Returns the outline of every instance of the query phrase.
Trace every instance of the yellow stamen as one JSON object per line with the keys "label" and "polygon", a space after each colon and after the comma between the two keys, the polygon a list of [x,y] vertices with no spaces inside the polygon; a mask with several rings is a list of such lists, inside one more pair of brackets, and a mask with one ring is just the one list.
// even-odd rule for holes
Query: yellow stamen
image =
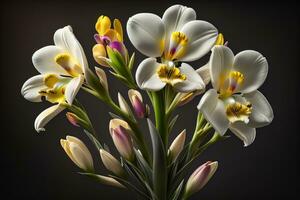
{"label": "yellow stamen", "polygon": [[183,33],[181,32],[173,32],[171,36],[172,40],[173,40],[178,44],[183,46],[187,44],[188,40],[187,36]]}
{"label": "yellow stamen", "polygon": [[186,75],[185,75],[181,73],[179,68],[175,67],[169,67],[166,65],[161,65],[157,70],[157,74],[158,76],[161,80],[162,81],[168,84],[173,85],[179,82],[186,80]]}
{"label": "yellow stamen", "polygon": [[58,54],[55,58],[55,62],[67,71],[71,76],[75,77],[83,73],[81,68],[80,65],[75,62],[74,59],[72,59],[70,55],[66,53],[60,53],[62,54]]}
{"label": "yellow stamen", "polygon": [[215,45],[224,45],[224,37],[222,33],[219,33],[215,43]]}
{"label": "yellow stamen", "polygon": [[251,113],[252,109],[252,105],[248,102],[244,104],[237,102],[235,102],[235,103],[227,105],[226,110],[226,114],[228,118],[228,120],[232,123],[239,121],[244,121],[242,122],[248,123],[249,121],[249,117]]}

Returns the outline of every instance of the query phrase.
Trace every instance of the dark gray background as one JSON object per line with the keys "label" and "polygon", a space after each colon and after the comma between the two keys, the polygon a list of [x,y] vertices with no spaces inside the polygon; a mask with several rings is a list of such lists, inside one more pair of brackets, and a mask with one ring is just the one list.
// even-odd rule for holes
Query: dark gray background
{"label": "dark gray background", "polygon": [[[47,132],[38,134],[34,131],[33,122],[38,113],[50,104],[27,102],[19,93],[24,81],[37,73],[31,63],[31,56],[34,51],[42,47],[53,43],[52,38],[55,30],[68,24],[72,25],[76,35],[86,51],[91,67],[95,64],[91,56],[91,49],[93,45],[94,24],[98,16],[102,14],[120,18],[124,25],[128,17],[138,12],[151,12],[161,15],[165,9],[176,2],[150,1],[123,2],[98,0],[99,1],[63,1],[25,2],[7,1],[1,5],[1,123],[1,189],[12,198],[28,197],[32,199],[132,199],[132,195],[125,191],[103,186],[77,174],[78,168],[67,158],[58,141],[68,133],[84,139],[93,151],[98,172],[104,174],[106,173],[95,150],[85,138],[81,131],[69,125],[63,113],[47,126]],[[246,3],[230,1],[210,1],[181,3],[194,8],[198,14],[198,19],[204,19],[215,25],[225,36],[234,52],[249,49],[257,50],[267,57],[269,64],[269,75],[261,90],[273,106],[275,118],[270,126],[257,130],[257,138],[250,147],[245,148],[237,138],[233,137],[208,149],[196,163],[195,167],[208,160],[219,160],[219,168],[214,177],[204,189],[192,199],[269,199],[277,197],[288,199],[297,193],[297,180],[299,173],[298,157],[299,143],[299,100],[299,15],[296,4],[285,1],[281,3],[260,3],[252,0]],[[98,132],[107,143],[111,144],[107,124],[109,120],[108,107],[81,91],[78,98],[87,106]],[[177,131],[186,127],[188,135],[192,134],[196,113],[196,106],[199,100],[199,96],[191,104],[179,110],[181,115],[176,126]],[[126,95],[125,88],[110,78],[110,86],[114,99],[118,88]],[[195,62],[193,66],[197,68],[207,61],[207,57],[201,61]],[[134,50],[126,39],[130,53]],[[136,52],[139,61],[145,57]]]}

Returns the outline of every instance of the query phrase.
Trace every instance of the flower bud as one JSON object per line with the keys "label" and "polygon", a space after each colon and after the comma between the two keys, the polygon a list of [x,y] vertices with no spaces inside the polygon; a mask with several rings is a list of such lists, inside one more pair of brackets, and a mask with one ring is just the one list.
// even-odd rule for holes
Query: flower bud
{"label": "flower bud", "polygon": [[124,171],[119,161],[113,156],[108,152],[102,149],[100,149],[100,155],[103,163],[106,168],[106,169],[110,171],[116,175],[121,176],[121,177],[124,176]]}
{"label": "flower bud", "polygon": [[107,77],[105,71],[103,69],[96,67],[95,66],[95,71],[98,77],[101,84],[106,90],[107,92],[108,90],[108,86]]}
{"label": "flower bud", "polygon": [[92,156],[91,156],[90,152],[83,142],[79,139],[75,137],[71,136],[67,136],[66,139],[67,140],[61,139],[60,141],[61,145],[69,157],[77,166],[85,171],[90,172],[94,171],[93,162]]}
{"label": "flower bud", "polygon": [[102,44],[97,44],[95,45],[94,46],[92,50],[93,54],[93,56],[94,58],[97,63],[102,66],[109,67],[111,66],[108,63],[109,59],[105,56],[107,56],[106,51],[106,49],[104,45]]}
{"label": "flower bud", "polygon": [[142,118],[144,118],[146,115],[146,107],[143,103],[143,99],[141,94],[137,90],[131,89],[128,91],[128,95],[133,108],[135,113],[137,117]]}
{"label": "flower bud", "polygon": [[112,50],[117,51],[123,58],[126,63],[127,63],[128,52],[125,46],[122,42],[116,41],[114,41],[110,43],[109,46]]}
{"label": "flower bud", "polygon": [[174,140],[171,145],[169,149],[169,154],[172,160],[175,160],[179,155],[183,149],[186,137],[186,130],[183,130]]}
{"label": "flower bud", "polygon": [[80,127],[79,120],[80,122],[80,118],[75,114],[70,112],[67,112],[66,115],[67,118],[70,123],[75,126]]}
{"label": "flower bud", "polygon": [[112,119],[109,126],[110,128],[110,133],[112,137],[114,143],[118,151],[126,160],[133,161],[134,157],[133,145],[132,142],[131,138],[129,134],[131,130],[126,122],[122,120],[118,119]]}
{"label": "flower bud", "polygon": [[123,96],[119,93],[118,94],[118,99],[119,105],[121,110],[126,113],[130,116],[132,116],[132,112],[129,106]]}
{"label": "flower bud", "polygon": [[187,182],[185,190],[185,197],[187,198],[193,194],[197,192],[205,186],[206,184],[214,174],[217,169],[218,165],[218,163],[217,161],[213,162],[209,161],[197,168],[190,177]]}

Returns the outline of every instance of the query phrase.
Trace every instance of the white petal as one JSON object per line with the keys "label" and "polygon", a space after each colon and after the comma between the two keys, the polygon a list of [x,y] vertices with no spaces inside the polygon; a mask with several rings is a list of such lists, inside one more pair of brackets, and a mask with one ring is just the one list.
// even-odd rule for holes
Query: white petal
{"label": "white petal", "polygon": [[53,106],[52,106],[48,108],[39,114],[36,119],[34,123],[35,130],[38,132],[43,131],[45,131],[44,126],[52,119],[57,115],[63,110],[66,108],[58,104]]}
{"label": "white petal", "polygon": [[157,91],[163,88],[166,84],[160,80],[156,72],[156,71],[160,64],[156,62],[156,59],[154,58],[148,58],[144,60],[139,64],[139,65],[136,72],[136,79],[138,86],[142,89],[152,91]]}
{"label": "white petal", "polygon": [[85,151],[78,146],[78,145],[74,143],[70,143],[69,149],[70,147],[70,152],[71,152],[74,159],[80,168],[87,171],[93,169],[93,161],[91,155],[89,151]]}
{"label": "white petal", "polygon": [[248,124],[249,126],[257,128],[258,127],[262,127],[267,125],[271,123],[274,117],[273,111],[271,106],[265,96],[260,92],[256,90],[256,91],[244,95],[244,96],[252,105],[252,111],[250,116],[250,120]]}
{"label": "white petal", "polygon": [[66,27],[57,30],[54,35],[54,41],[55,45],[60,47],[64,49],[72,55],[75,60],[79,63],[85,73],[88,67],[88,65],[86,57],[82,47],[78,40],[76,38],[72,30],[71,26],[64,26]]}
{"label": "white petal", "polygon": [[139,13],[129,18],[127,25],[127,30],[128,36],[131,42],[140,52],[149,57],[157,57],[161,56],[164,49],[163,45],[165,34],[165,28],[163,23],[160,17],[156,15],[149,13]]}
{"label": "white petal", "polygon": [[[166,42],[169,42],[169,39],[172,33],[173,32],[178,31],[187,23],[191,21],[196,20],[196,13],[194,10],[194,9],[184,6],[180,5],[173,5],[166,10],[162,18],[162,20],[165,26],[166,30]],[[168,46],[168,44],[165,45]]]}
{"label": "white petal", "polygon": [[180,68],[180,72],[185,75],[186,75],[186,80],[185,80],[174,85],[174,89],[179,92],[190,92],[198,90],[205,90],[205,84],[202,79],[200,75],[189,65],[185,63],[182,63]]}
{"label": "white petal", "polygon": [[208,85],[211,79],[210,76],[210,72],[209,63],[206,64],[195,71],[200,75],[200,76],[205,84],[206,85]]}
{"label": "white petal", "polygon": [[243,85],[239,86],[238,90],[243,93],[248,93],[256,90],[262,85],[265,80],[267,76],[268,70],[268,64],[266,58],[258,52],[256,51],[251,50],[247,50],[241,52],[235,56],[233,65],[233,69],[240,72],[244,75],[244,80]]}
{"label": "white petal", "polygon": [[47,88],[44,84],[44,76],[42,75],[36,75],[27,80],[23,85],[21,91],[21,93],[24,97],[26,99],[33,102],[40,102],[42,101],[41,96],[39,92],[40,91],[46,88]]}
{"label": "white petal", "polygon": [[220,45],[216,46],[212,49],[212,53],[210,57],[209,64],[211,80],[213,87],[217,90],[219,90],[220,85],[219,84],[220,78],[226,76],[230,69],[231,70],[233,65],[234,55],[232,51],[227,47],[222,45],[223,46],[218,46]]}
{"label": "white petal", "polygon": [[230,130],[240,139],[244,142],[244,145],[245,147],[250,145],[251,144],[252,144],[255,139],[256,135],[256,129],[248,126],[243,122],[237,122],[230,125]]}
{"label": "white petal", "polygon": [[38,50],[34,53],[32,57],[32,61],[34,66],[37,70],[39,72],[42,74],[49,73],[54,73],[62,75],[69,75],[64,69],[55,62],[55,58],[58,54],[67,52],[65,50],[59,47],[55,46],[47,46]]}
{"label": "white petal", "polygon": [[84,79],[85,78],[81,75],[77,77],[72,79],[67,85],[66,89],[65,90],[65,94],[66,100],[68,103],[68,104],[72,105],[72,103],[75,98],[75,97],[80,89],[82,84],[83,84]]}
{"label": "white petal", "polygon": [[183,57],[179,58],[179,60],[184,61],[194,61],[200,58],[209,52],[214,45],[217,37],[218,36],[218,32],[216,28],[211,24],[205,21],[198,20],[194,20],[184,25],[180,31],[186,35],[188,39],[188,41],[185,54],[184,53]]}
{"label": "white petal", "polygon": [[209,122],[220,135],[224,135],[227,130],[229,126],[229,122],[226,115],[224,103],[219,99],[218,100],[218,95],[216,90],[212,89],[210,89],[203,95],[197,107],[202,113],[207,121]]}

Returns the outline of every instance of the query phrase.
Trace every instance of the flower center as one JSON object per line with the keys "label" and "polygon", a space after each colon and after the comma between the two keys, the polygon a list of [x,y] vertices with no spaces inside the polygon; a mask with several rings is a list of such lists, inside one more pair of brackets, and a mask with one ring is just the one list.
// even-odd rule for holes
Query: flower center
{"label": "flower center", "polygon": [[221,78],[220,84],[220,88],[219,91],[220,95],[219,97],[223,99],[229,97],[236,92],[237,89],[239,85],[241,85],[244,81],[244,75],[241,73],[237,71],[231,71],[227,76],[226,78]]}
{"label": "flower center", "polygon": [[46,97],[46,100],[52,103],[57,103],[64,102],[65,100],[65,95],[64,97],[65,89],[65,85],[63,82],[59,82],[60,80],[58,76],[54,74],[49,74],[44,77],[44,84],[49,88],[41,90],[39,92],[42,96]]}
{"label": "flower center", "polygon": [[175,85],[175,84],[183,81],[186,80],[186,75],[182,74],[180,71],[180,69],[174,66],[168,67],[170,66],[165,65],[161,65],[157,70],[157,74],[161,81],[171,85]]}
{"label": "flower center", "polygon": [[165,59],[170,60],[175,60],[179,58],[184,54],[186,50],[186,46],[188,42],[188,38],[187,37],[184,33],[180,32],[173,32],[171,35],[170,43],[169,48],[167,52],[165,52]]}
{"label": "flower center", "polygon": [[79,64],[72,59],[70,55],[65,53],[60,53],[62,54],[58,54],[55,58],[55,62],[67,71],[72,77],[76,77],[83,73],[81,68]]}
{"label": "flower center", "polygon": [[248,123],[249,121],[249,117],[251,113],[252,109],[252,105],[248,102],[244,103],[245,104],[238,102],[234,102],[236,103],[228,104],[226,107],[226,113],[228,120],[232,123],[239,121],[244,121],[242,122]]}

